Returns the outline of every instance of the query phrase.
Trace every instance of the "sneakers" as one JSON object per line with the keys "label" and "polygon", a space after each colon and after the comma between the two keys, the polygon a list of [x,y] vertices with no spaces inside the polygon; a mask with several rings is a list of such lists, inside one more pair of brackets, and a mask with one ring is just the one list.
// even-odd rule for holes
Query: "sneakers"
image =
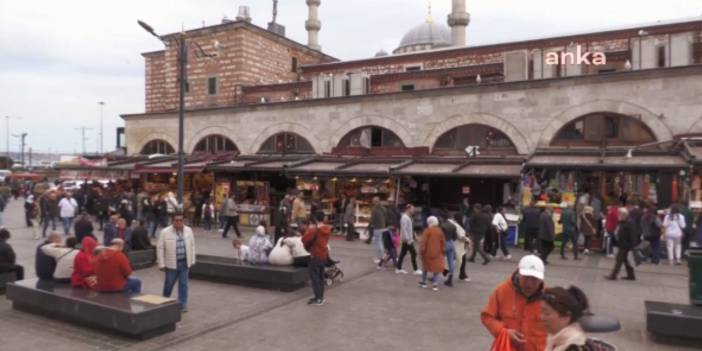
{"label": "sneakers", "polygon": [[395,272],[397,274],[407,274],[408,272],[404,270],[400,269],[396,269]]}
{"label": "sneakers", "polygon": [[422,271],[420,270],[415,270],[413,274],[419,276],[423,275],[422,274]]}
{"label": "sneakers", "polygon": [[508,261],[512,259],[512,256],[508,254],[505,258],[504,256],[504,260],[507,260]]}
{"label": "sneakers", "polygon": [[435,292],[439,291],[439,289],[437,285],[433,285],[432,287],[432,291],[436,291]]}
{"label": "sneakers", "polygon": [[418,285],[419,283],[419,287],[424,289],[428,287],[426,283],[424,282],[419,282]]}
{"label": "sneakers", "polygon": [[584,252],[585,255],[590,255],[590,251],[587,249],[585,249]]}
{"label": "sneakers", "polygon": [[316,306],[321,306],[325,304],[326,303],[326,299],[316,299],[309,305]]}
{"label": "sneakers", "polygon": [[470,277],[466,277],[464,278],[463,278],[458,279],[464,282],[470,282],[471,280],[471,278]]}
{"label": "sneakers", "polygon": [[373,262],[376,264],[380,263],[381,261],[381,260],[377,258],[373,258]]}
{"label": "sneakers", "polygon": [[384,270],[384,267],[379,265],[375,267],[377,268],[376,269],[380,271],[380,270]]}

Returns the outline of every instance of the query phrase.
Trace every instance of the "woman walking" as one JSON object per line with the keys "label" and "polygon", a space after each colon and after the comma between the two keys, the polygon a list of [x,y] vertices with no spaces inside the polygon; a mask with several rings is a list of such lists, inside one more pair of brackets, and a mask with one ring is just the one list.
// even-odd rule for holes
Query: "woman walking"
{"label": "woman walking", "polygon": [[442,230],[438,227],[439,223],[438,219],[431,215],[427,220],[428,226],[422,234],[420,246],[420,252],[422,259],[423,270],[422,275],[422,279],[419,284],[422,289],[427,287],[427,279],[428,273],[432,273],[432,291],[438,291],[438,280],[441,273],[444,269],[445,238]]}
{"label": "woman walking", "polygon": [[665,233],[664,235],[667,246],[668,257],[670,265],[676,264],[681,265],[682,241],[683,235],[686,224],[684,218],[680,212],[679,206],[675,204],[671,206],[670,214],[666,215],[664,221],[663,225],[665,229]]}

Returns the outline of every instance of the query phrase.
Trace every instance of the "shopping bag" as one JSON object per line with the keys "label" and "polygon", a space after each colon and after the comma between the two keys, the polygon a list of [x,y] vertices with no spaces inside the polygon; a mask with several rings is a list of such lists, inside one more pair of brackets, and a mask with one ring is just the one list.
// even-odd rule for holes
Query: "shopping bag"
{"label": "shopping bag", "polygon": [[489,351],[517,351],[515,347],[513,346],[509,337],[508,330],[504,327],[497,336],[494,341]]}

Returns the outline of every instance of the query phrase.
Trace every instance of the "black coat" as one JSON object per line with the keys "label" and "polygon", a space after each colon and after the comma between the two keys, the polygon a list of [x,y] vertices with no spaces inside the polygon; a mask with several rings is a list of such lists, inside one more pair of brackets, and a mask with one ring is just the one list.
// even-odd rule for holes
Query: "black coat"
{"label": "black coat", "polygon": [[153,247],[148,236],[148,230],[144,227],[138,227],[133,230],[131,237],[130,243],[132,250],[145,250],[150,249]]}
{"label": "black coat", "polygon": [[446,241],[453,241],[457,240],[457,231],[455,225],[448,221],[445,221],[441,224],[440,228],[442,229]]}
{"label": "black coat", "polygon": [[537,208],[533,207],[527,207],[522,211],[523,219],[523,223],[526,229],[530,231],[537,231],[539,228],[540,216],[540,212]]}
{"label": "black coat", "polygon": [[622,250],[630,250],[637,245],[638,241],[638,236],[636,230],[637,225],[633,223],[633,219],[630,216],[627,220],[621,221],[619,223],[616,234],[619,247]]}
{"label": "black coat", "polygon": [[16,264],[16,258],[15,253],[12,247],[8,243],[4,241],[0,241],[0,266],[8,266]]}
{"label": "black coat", "polygon": [[539,239],[546,241],[555,241],[555,225],[552,216],[548,211],[544,210],[540,215],[539,224]]}
{"label": "black coat", "polygon": [[35,268],[37,277],[41,280],[52,280],[54,272],[56,268],[56,262],[54,258],[43,253],[41,247],[50,243],[49,241],[45,241],[39,245],[36,250],[35,261]]}
{"label": "black coat", "polygon": [[486,236],[492,224],[491,216],[487,213],[480,211],[482,212],[474,212],[469,221],[470,234],[478,238],[482,238]]}
{"label": "black coat", "polygon": [[81,243],[83,238],[87,236],[92,234],[94,229],[92,224],[87,218],[83,218],[83,219],[76,221],[74,225],[75,234],[77,242]]}

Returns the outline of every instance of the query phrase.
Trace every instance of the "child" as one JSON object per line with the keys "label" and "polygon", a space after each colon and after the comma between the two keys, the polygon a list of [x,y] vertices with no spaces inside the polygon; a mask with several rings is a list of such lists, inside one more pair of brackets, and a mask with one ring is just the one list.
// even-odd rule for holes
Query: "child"
{"label": "child", "polygon": [[235,259],[240,263],[248,262],[249,258],[249,254],[250,250],[248,246],[242,244],[241,240],[237,239],[233,239],[232,243],[235,253]]}

